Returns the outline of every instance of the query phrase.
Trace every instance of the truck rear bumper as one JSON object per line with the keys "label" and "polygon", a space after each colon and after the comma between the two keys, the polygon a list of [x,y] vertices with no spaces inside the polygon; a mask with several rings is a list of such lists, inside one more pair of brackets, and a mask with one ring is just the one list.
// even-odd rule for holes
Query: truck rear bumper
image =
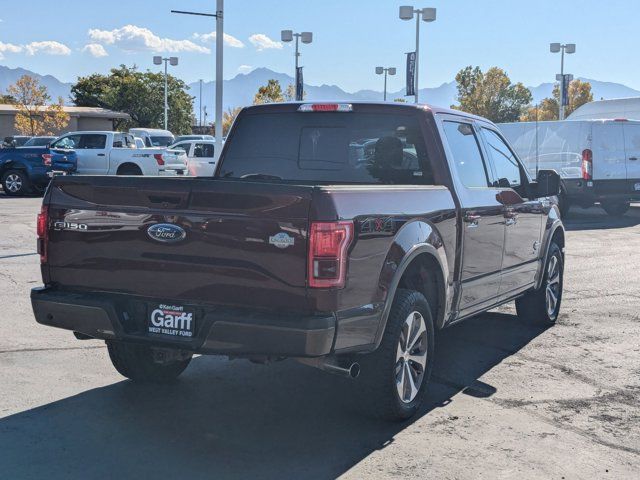
{"label": "truck rear bumper", "polygon": [[640,179],[602,180],[597,180],[587,181],[580,179],[563,179],[564,188],[568,198],[573,202],[580,205],[589,206],[596,202],[607,201],[629,201],[640,200]]}
{"label": "truck rear bumper", "polygon": [[74,331],[96,339],[130,341],[160,347],[181,349],[204,354],[257,355],[296,357],[311,357],[327,355],[332,352],[336,330],[335,316],[300,316],[280,313],[243,310],[225,307],[193,306],[196,315],[194,336],[190,338],[166,337],[147,333],[147,305],[155,303],[153,299],[132,298],[126,295],[61,291],[53,288],[39,287],[31,290],[31,300],[36,321],[41,324]]}

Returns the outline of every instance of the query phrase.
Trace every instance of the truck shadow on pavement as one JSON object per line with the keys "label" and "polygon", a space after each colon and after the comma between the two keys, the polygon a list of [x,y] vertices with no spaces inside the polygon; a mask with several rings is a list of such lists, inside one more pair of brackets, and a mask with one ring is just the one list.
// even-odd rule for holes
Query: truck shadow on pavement
{"label": "truck shadow on pavement", "polygon": [[[460,393],[480,397],[491,396],[500,385],[488,385],[478,380],[482,375],[526,345],[545,330],[503,313],[489,313],[439,333],[433,379],[427,400],[417,418],[398,424],[378,421],[365,415],[352,395],[358,388],[356,383],[289,361],[264,366],[242,361],[229,362],[216,357],[197,357],[177,383],[167,386],[139,385],[126,381],[87,391],[74,396],[4,418],[0,422],[0,464],[3,478],[294,478],[317,479],[335,478],[370,455],[392,443],[394,436],[417,420],[455,401],[454,396]],[[429,422],[423,435],[429,436]]]}

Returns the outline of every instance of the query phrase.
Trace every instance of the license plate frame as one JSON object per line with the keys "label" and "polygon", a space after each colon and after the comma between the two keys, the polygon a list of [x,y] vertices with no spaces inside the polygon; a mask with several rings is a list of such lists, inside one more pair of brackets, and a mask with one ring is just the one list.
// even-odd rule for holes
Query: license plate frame
{"label": "license plate frame", "polygon": [[168,339],[192,340],[195,336],[196,328],[196,311],[184,305],[177,305],[171,302],[148,303],[146,319],[146,333],[151,336]]}

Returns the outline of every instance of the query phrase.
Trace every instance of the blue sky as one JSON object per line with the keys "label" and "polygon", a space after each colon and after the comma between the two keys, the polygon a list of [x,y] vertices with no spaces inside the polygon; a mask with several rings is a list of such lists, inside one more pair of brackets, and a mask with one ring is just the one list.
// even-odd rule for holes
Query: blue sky
{"label": "blue sky", "polygon": [[[560,56],[549,53],[548,44],[553,41],[577,43],[577,54],[567,57],[567,72],[580,76],[621,83],[640,90],[640,72],[638,67],[640,2],[636,0],[482,0],[428,0],[413,5],[438,7],[437,22],[421,25],[421,87],[438,85],[451,80],[459,69],[470,64],[485,68],[495,65],[505,68],[513,80],[533,85],[553,80],[559,68]],[[215,29],[214,19],[170,14],[171,8],[213,12],[216,0],[138,0],[120,1],[66,0],[58,2],[47,0],[3,0],[0,12],[0,64],[12,67],[22,67],[66,81],[94,72],[106,72],[111,67],[123,63],[153,69],[152,55],[171,51],[180,58],[180,65],[171,70],[189,83],[198,79],[213,80],[214,60],[210,35]],[[414,49],[414,24],[398,19],[398,6],[412,2],[389,0],[225,0],[225,31],[229,36],[225,50],[225,79],[258,66],[292,74],[294,58],[291,44],[279,44],[280,29],[313,30],[314,43],[303,46],[301,64],[305,66],[305,82],[312,84],[336,84],[349,91],[367,88],[382,90],[382,79],[374,74],[375,65],[399,67],[399,76],[390,79],[389,90],[401,89],[404,83],[403,53]]]}

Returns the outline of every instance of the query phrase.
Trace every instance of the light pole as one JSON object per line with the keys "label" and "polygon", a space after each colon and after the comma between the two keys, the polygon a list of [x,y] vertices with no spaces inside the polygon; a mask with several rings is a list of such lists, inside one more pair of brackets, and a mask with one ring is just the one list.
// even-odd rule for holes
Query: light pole
{"label": "light pole", "polygon": [[312,32],[307,32],[295,33],[291,30],[281,30],[281,40],[284,42],[291,42],[295,36],[295,71],[296,93],[296,101],[303,101],[303,88],[299,88],[299,40],[306,44],[312,43],[313,37]]}
{"label": "light pole", "polygon": [[[216,92],[215,107],[215,131],[216,145],[222,146],[223,101],[223,39],[224,35],[223,28],[223,0],[216,0],[216,14],[186,11],[171,10],[172,13],[184,14],[211,17],[216,17],[216,74],[215,87]],[[206,113],[205,115],[205,123],[206,121]]]}
{"label": "light pole", "polygon": [[168,128],[168,74],[167,69],[168,63],[174,66],[178,66],[178,57],[172,57],[164,58],[161,56],[153,56],[153,63],[156,65],[161,65],[164,61],[164,129],[167,130]]}
{"label": "light pole", "polygon": [[203,109],[202,102],[202,89],[203,81],[201,78],[199,81],[199,127],[202,127],[202,107]]}
{"label": "light pole", "polygon": [[567,101],[568,91],[568,83],[573,79],[573,75],[564,75],[564,54],[572,54],[576,52],[576,44],[573,44],[550,43],[550,53],[557,53],[561,52],[561,73],[555,77],[560,81],[560,91],[559,120],[564,120],[565,114],[565,105]]}
{"label": "light pole", "polygon": [[415,14],[416,22],[416,33],[415,64],[415,103],[418,103],[419,91],[419,38],[420,16],[424,22],[432,22],[436,20],[436,8],[430,8],[416,9],[412,6],[400,6],[399,11],[399,17],[403,20],[409,20],[413,19]]}
{"label": "light pole", "polygon": [[380,75],[384,73],[384,94],[383,98],[385,102],[387,99],[387,74],[392,76],[396,74],[396,68],[394,67],[387,67],[389,68],[382,67],[378,66],[380,67],[376,67],[375,72],[376,74]]}

